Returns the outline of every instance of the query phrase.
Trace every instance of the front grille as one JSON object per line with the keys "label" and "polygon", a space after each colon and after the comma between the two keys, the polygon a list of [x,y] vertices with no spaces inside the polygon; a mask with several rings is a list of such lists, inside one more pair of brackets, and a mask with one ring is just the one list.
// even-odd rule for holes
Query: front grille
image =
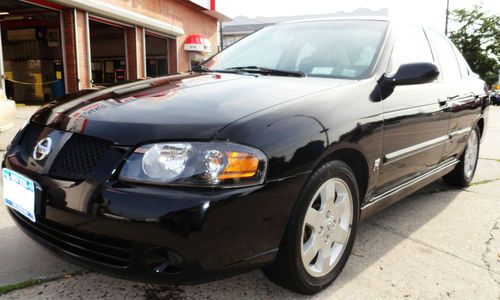
{"label": "front grille", "polygon": [[20,154],[22,159],[26,162],[32,153],[35,146],[44,128],[43,126],[35,123],[31,123],[27,125],[19,142],[21,149]]}
{"label": "front grille", "polygon": [[107,150],[111,149],[111,143],[91,137],[75,134],[74,134],[63,147],[56,158],[50,170],[50,174],[57,177],[74,178],[83,178],[90,174]]}
{"label": "front grille", "polygon": [[98,237],[90,234],[85,234],[76,230],[45,220],[34,223],[28,220],[16,212],[11,210],[12,214],[21,226],[26,229],[35,234],[50,244],[63,250],[75,256],[85,258],[106,266],[122,268],[126,268],[129,264],[131,260],[132,247],[132,243],[127,241],[111,238]]}

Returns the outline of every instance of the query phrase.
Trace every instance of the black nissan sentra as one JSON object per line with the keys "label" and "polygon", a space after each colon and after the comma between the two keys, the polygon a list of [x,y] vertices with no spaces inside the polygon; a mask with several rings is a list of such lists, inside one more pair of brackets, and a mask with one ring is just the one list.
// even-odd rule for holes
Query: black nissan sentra
{"label": "black nissan sentra", "polygon": [[63,257],[89,268],[131,279],[174,283],[194,283],[212,280],[260,267],[275,282],[300,293],[311,294],[324,289],[339,275],[351,252],[360,220],[439,178],[454,186],[468,186],[474,175],[489,102],[482,80],[473,73],[455,46],[440,33],[411,25],[397,25],[385,20],[357,19],[337,19],[293,22],[268,27],[244,39],[209,59],[190,73],[132,82],[105,89],[94,88],[66,96],[42,107],[12,141],[3,163],[4,200],[12,217],[27,234]]}

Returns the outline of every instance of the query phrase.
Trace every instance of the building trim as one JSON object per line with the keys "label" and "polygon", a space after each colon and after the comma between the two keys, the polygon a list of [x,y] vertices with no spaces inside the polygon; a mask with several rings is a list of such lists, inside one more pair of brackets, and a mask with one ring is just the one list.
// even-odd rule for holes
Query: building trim
{"label": "building trim", "polygon": [[145,34],[153,36],[164,39],[170,39],[173,37],[165,34],[164,34],[156,32],[150,30],[144,29],[145,33]]}
{"label": "building trim", "polygon": [[81,90],[80,89],[80,80],[81,82],[80,75],[80,65],[78,49],[79,49],[78,36],[77,10],[75,7],[73,10],[73,14],[74,24],[73,24],[75,44],[75,51],[76,71],[76,83],[77,91]]}
{"label": "building trim", "polygon": [[170,57],[171,53],[170,52],[170,42],[171,42],[168,38],[167,40],[167,62],[166,60],[167,64],[167,70],[166,74],[169,75],[170,73]]}
{"label": "building trim", "polygon": [[[130,71],[129,56],[128,37],[127,30],[123,30],[124,37],[124,41],[125,59],[125,80],[127,80],[127,82],[130,78]],[[137,77],[137,67],[135,76]],[[117,81],[116,76],[115,77],[115,81]],[[134,36],[136,36],[136,33],[134,33]],[[137,56],[137,52],[136,55],[134,56]],[[138,42],[136,41],[135,41],[136,43]]]}
{"label": "building trim", "polygon": [[65,31],[63,13],[59,11],[60,21],[60,27],[61,47],[63,63],[64,81],[65,89],[65,93],[68,93],[69,89],[68,88],[68,81],[66,57],[66,51],[65,47],[66,43],[65,38]]}
{"label": "building trim", "polygon": [[120,22],[110,19],[94,15],[90,14],[89,15],[90,20],[101,23],[111,26],[120,28],[122,29],[133,28],[134,26]]}
{"label": "building trim", "polygon": [[43,0],[21,0],[21,2],[38,6],[48,9],[54,10],[61,11],[65,8],[64,6],[60,5],[50,2]]}
{"label": "building trim", "polygon": [[85,14],[86,28],[87,48],[87,56],[89,83],[89,87],[92,87],[93,85],[92,70],[92,57],[90,39],[90,34],[89,15],[87,11]]}
{"label": "building trim", "polygon": [[[147,69],[146,65],[147,61],[147,55],[146,50],[147,52],[146,45],[146,31],[143,27],[142,29],[142,47],[143,71],[143,78],[147,78]],[[167,51],[168,49],[168,38],[167,40]]]}
{"label": "building trim", "polygon": [[137,26],[134,27],[135,46],[135,75],[136,79],[139,79],[139,62],[141,58],[139,56],[139,35],[137,32]]}
{"label": "building trim", "polygon": [[142,15],[138,13],[130,11],[124,8],[113,5],[102,1],[94,0],[53,0],[53,2],[61,5],[73,7],[87,11],[92,14],[109,17],[110,18],[122,22],[146,28],[166,34],[176,36],[180,36],[184,35],[184,30],[177,26],[163,22],[147,16]]}
{"label": "building trim", "polygon": [[1,27],[1,23],[0,26],[0,89],[1,87],[4,91],[5,93],[5,79],[4,66],[3,51],[2,38]]}

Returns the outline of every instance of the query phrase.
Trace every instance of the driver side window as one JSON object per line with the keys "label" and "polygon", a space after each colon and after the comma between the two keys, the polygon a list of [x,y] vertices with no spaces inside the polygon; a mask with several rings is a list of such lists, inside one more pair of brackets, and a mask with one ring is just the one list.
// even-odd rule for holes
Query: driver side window
{"label": "driver side window", "polygon": [[392,53],[388,69],[387,75],[391,76],[395,74],[401,65],[410,63],[425,62],[429,62],[434,63],[433,56],[426,36],[422,28],[414,25],[408,25],[406,26],[402,26],[398,33]]}

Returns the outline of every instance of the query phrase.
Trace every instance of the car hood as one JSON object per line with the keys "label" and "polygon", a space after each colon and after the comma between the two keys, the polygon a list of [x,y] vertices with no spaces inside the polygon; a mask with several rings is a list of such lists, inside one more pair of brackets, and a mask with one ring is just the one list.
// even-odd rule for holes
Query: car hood
{"label": "car hood", "polygon": [[33,116],[32,121],[60,130],[74,132],[109,140],[119,145],[135,145],[146,142],[165,140],[208,139],[227,125],[237,120],[270,107],[314,93],[344,85],[353,82],[347,80],[238,75],[234,74],[189,74],[137,81],[105,89],[86,90],[60,99],[45,105]]}

